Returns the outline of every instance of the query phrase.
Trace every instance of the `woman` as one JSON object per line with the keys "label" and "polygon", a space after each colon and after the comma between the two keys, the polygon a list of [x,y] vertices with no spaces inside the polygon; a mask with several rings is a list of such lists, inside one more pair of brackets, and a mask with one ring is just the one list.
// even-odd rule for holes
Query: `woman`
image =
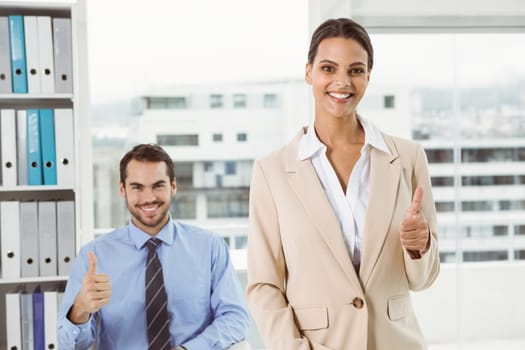
{"label": "woman", "polygon": [[349,19],[342,18],[329,20],[320,25],[313,34],[308,55],[305,78],[312,87],[315,103],[315,121],[308,127],[302,129],[288,145],[255,163],[250,196],[250,212],[248,248],[248,303],[267,347],[273,350],[316,349],[353,350],[396,349],[409,350],[426,348],[412,308],[409,291],[421,290],[430,286],[439,272],[439,259],[437,247],[436,216],[425,154],[420,145],[382,133],[355,111],[366,90],[373,64],[373,50],[368,34],[360,25]]}

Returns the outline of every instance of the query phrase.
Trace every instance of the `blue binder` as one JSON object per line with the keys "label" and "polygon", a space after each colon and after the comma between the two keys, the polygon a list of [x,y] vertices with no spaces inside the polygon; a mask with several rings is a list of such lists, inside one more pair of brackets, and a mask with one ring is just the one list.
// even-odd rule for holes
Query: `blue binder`
{"label": "blue binder", "polygon": [[28,93],[27,76],[24,31],[24,25],[23,16],[17,15],[9,16],[9,29],[10,51],[11,65],[12,87],[13,93]]}
{"label": "blue binder", "polygon": [[27,131],[27,158],[28,166],[28,185],[43,185],[42,159],[40,139],[39,110],[35,109],[27,109],[27,121],[26,125]]}
{"label": "blue binder", "polygon": [[39,112],[40,140],[42,155],[42,161],[43,183],[45,185],[57,185],[56,155],[55,134],[53,110],[49,109],[41,109]]}
{"label": "blue binder", "polygon": [[45,323],[44,296],[40,288],[41,287],[37,287],[32,295],[33,303],[33,322],[34,350],[45,350]]}

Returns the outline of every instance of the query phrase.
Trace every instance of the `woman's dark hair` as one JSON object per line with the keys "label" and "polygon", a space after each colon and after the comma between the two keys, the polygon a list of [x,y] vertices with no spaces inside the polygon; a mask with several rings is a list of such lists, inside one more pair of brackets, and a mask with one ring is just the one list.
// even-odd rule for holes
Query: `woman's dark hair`
{"label": "woman's dark hair", "polygon": [[371,71],[373,64],[373,47],[369,36],[365,29],[359,23],[347,18],[341,18],[337,19],[329,19],[322,23],[315,31],[312,36],[308,53],[308,63],[312,64],[317,53],[318,47],[322,40],[329,38],[344,38],[356,40],[365,50],[368,55],[368,70]]}
{"label": "woman's dark hair", "polygon": [[171,183],[175,178],[175,173],[174,166],[173,162],[171,158],[164,149],[159,146],[155,144],[140,144],[135,146],[123,156],[120,162],[120,180],[122,184],[125,184],[125,180],[127,176],[127,165],[131,160],[135,160],[143,162],[163,162],[166,164],[167,172]]}

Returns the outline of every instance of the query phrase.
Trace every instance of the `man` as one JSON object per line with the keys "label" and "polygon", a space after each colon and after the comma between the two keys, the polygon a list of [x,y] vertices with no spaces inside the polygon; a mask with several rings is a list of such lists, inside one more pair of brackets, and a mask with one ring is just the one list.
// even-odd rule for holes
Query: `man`
{"label": "man", "polygon": [[98,350],[145,349],[153,350],[178,349],[225,349],[245,338],[249,320],[240,286],[231,263],[227,246],[221,236],[206,230],[171,220],[169,214],[170,202],[176,191],[176,183],[173,161],[161,147],[151,144],[136,145],[120,161],[120,193],[125,200],[131,216],[129,224],[104,235],[82,247],[73,265],[60,308],[58,328],[59,349],[87,349],[96,342]]}

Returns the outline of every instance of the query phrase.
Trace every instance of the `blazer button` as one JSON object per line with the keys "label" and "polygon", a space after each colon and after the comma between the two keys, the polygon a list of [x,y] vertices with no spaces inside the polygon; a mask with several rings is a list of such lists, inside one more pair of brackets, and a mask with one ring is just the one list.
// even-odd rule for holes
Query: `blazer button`
{"label": "blazer button", "polygon": [[363,299],[357,297],[353,299],[352,304],[353,304],[355,308],[359,309],[363,308],[364,304],[364,303]]}

